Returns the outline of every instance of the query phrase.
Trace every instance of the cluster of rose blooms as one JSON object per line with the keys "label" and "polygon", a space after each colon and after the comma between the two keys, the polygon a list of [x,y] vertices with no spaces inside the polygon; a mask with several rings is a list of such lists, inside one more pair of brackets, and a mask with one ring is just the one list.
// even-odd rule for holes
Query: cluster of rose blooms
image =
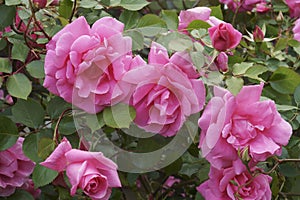
{"label": "cluster of rose blooms", "polygon": [[[47,53],[45,59],[45,76],[44,86],[51,92],[61,97],[66,101],[89,113],[99,113],[106,107],[120,103],[124,103],[133,106],[136,111],[135,124],[148,131],[160,134],[166,137],[174,136],[181,127],[188,116],[201,111],[205,103],[205,87],[201,79],[201,75],[193,64],[188,52],[176,52],[170,57],[166,48],[154,41],[151,45],[147,63],[138,55],[133,55],[131,49],[132,41],[130,37],[123,36],[124,25],[116,19],[109,17],[103,17],[97,21],[90,27],[84,17],[79,17],[56,34],[47,45]],[[278,113],[274,102],[270,100],[260,101],[263,84],[258,85],[244,86],[236,97],[224,88],[214,87],[214,95],[207,105],[199,121],[201,132],[199,147],[203,155],[211,164],[209,179],[196,188],[206,199],[271,199],[270,183],[271,177],[263,173],[263,170],[257,167],[258,163],[274,155],[280,155],[282,146],[287,144],[292,133],[292,128]],[[68,140],[65,137],[48,158],[40,164],[61,173],[65,171],[71,185],[71,196],[80,188],[87,195],[93,199],[109,199],[112,187],[121,187],[116,164],[99,152],[89,152],[72,148]],[[210,9],[205,7],[200,7],[180,12],[178,31],[184,34],[189,34],[186,29],[192,20],[203,20],[212,26],[208,30],[213,47],[220,52],[214,61],[220,71],[226,71],[228,55],[240,42],[242,34],[227,23],[210,16]],[[0,196],[10,196],[16,188],[23,187],[37,196],[40,191],[33,189],[32,182],[28,177],[32,172],[35,164],[23,155],[21,147],[23,139],[19,138],[18,142],[12,147],[0,153]],[[259,2],[261,7],[265,1],[256,1],[252,4],[247,1],[243,1],[243,5],[236,6],[246,10],[254,7]],[[237,4],[229,4],[230,1],[220,1],[228,4],[229,8]]]}

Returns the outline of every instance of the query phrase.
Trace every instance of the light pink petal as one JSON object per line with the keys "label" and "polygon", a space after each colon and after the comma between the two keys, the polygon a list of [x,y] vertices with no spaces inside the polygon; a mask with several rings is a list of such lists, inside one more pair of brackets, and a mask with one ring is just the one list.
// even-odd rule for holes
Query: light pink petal
{"label": "light pink petal", "polygon": [[124,24],[121,22],[111,17],[104,17],[98,20],[93,24],[92,29],[97,31],[98,27],[101,27],[101,25],[105,25],[106,26],[114,29],[118,32],[122,33],[124,28]]}
{"label": "light pink petal", "polygon": [[69,142],[66,138],[63,138],[61,142],[51,154],[45,161],[40,163],[40,165],[44,166],[53,170],[55,170],[59,172],[63,171],[66,167],[68,161],[65,154],[71,150],[72,148],[71,144]]}
{"label": "light pink petal", "polygon": [[86,169],[87,165],[87,161],[85,161],[81,163],[80,162],[76,163],[72,163],[67,166],[66,171],[67,176],[72,186],[71,189],[70,194],[73,196],[76,192],[77,188],[78,188],[83,176],[84,176]]}
{"label": "light pink petal", "polygon": [[256,102],[260,100],[261,93],[263,89],[263,83],[262,83],[259,85],[244,86],[238,94],[237,93],[236,100],[239,105],[240,104],[247,105]]}
{"label": "light pink petal", "polygon": [[169,58],[168,53],[166,49],[166,48],[159,44],[155,42],[152,42],[150,51],[148,55],[148,60],[149,64],[159,64],[163,65],[169,62]]}

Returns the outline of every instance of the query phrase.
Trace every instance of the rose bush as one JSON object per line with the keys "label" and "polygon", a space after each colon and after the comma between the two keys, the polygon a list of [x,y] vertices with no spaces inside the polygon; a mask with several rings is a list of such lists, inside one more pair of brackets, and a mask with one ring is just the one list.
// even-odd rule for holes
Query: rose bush
{"label": "rose bush", "polygon": [[40,164],[53,170],[60,172],[66,169],[66,174],[69,179],[71,186],[72,186],[70,191],[71,195],[75,195],[76,191],[78,188],[82,189],[84,193],[93,199],[97,199],[102,200],[109,199],[112,191],[111,190],[112,187],[122,187],[118,176],[116,164],[109,159],[104,156],[101,152],[90,152],[73,149],[71,145],[68,140],[64,138],[54,151],[45,161]]}
{"label": "rose bush", "polygon": [[219,169],[230,166],[239,159],[236,151],[247,151],[254,162],[263,161],[267,158],[273,155],[281,155],[281,146],[287,145],[292,133],[292,126],[282,118],[276,109],[274,102],[270,100],[260,101],[261,92],[263,88],[263,84],[260,85],[244,86],[238,94],[234,96],[229,92],[224,89],[216,87],[214,89],[214,96],[208,104],[199,120],[199,126],[201,129],[201,135],[199,146],[201,148],[203,155],[215,168]]}
{"label": "rose bush", "polygon": [[257,8],[257,12],[265,12],[269,10],[267,6],[266,5],[266,0],[240,0],[234,1],[236,0],[220,0],[220,2],[226,4],[231,10],[235,11],[238,9],[239,12],[250,11],[252,11],[255,7]]}
{"label": "rose bush", "polygon": [[33,162],[23,154],[22,148],[22,144],[25,138],[19,137],[16,143],[11,147],[3,151],[0,151],[0,195],[1,197],[5,197],[9,196],[15,192],[16,188],[22,187],[28,181],[29,177],[33,171],[35,166],[35,163]]}

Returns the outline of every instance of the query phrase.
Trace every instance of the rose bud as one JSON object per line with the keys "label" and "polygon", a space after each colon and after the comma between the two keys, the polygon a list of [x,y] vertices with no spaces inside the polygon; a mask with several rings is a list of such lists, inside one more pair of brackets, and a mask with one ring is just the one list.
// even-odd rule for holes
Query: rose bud
{"label": "rose bud", "polygon": [[264,38],[264,34],[260,27],[256,25],[256,26],[253,32],[253,37],[255,42],[262,42]]}

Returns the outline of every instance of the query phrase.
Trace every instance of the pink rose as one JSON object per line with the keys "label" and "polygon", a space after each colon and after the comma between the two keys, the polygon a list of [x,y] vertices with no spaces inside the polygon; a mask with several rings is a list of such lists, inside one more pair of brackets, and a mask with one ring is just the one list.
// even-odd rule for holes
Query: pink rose
{"label": "pink rose", "polygon": [[290,17],[295,18],[296,18],[300,17],[300,0],[285,0],[289,8],[290,16]]}
{"label": "pink rose", "polygon": [[16,188],[20,187],[25,183],[27,182],[28,178],[33,171],[34,167],[35,167],[35,163],[33,162],[24,155],[22,150],[22,146],[24,139],[25,138],[19,137],[16,143],[11,147],[3,151],[0,151],[0,196],[3,197],[9,196],[14,193]]}
{"label": "pink rose", "polygon": [[220,0],[221,3],[226,4],[229,8],[230,9],[234,11],[238,8],[240,10],[238,10],[239,12],[252,11],[257,5],[258,4],[266,3],[266,0]]}
{"label": "pink rose", "polygon": [[101,152],[91,152],[74,149],[73,150],[68,140],[65,137],[58,146],[46,160],[40,164],[46,167],[59,172],[66,170],[66,174],[69,179],[71,185],[72,185],[70,194],[73,196],[78,188],[82,189],[84,193],[90,197],[94,200],[106,200],[110,198],[112,187],[122,187],[118,176],[117,169],[117,165],[109,159],[104,156]]}
{"label": "pink rose", "polygon": [[216,59],[215,58],[214,62],[216,65],[218,69],[219,70],[223,72],[227,72],[228,70],[228,57],[226,53],[224,52],[220,52]]}
{"label": "pink rose", "polygon": [[256,12],[260,13],[264,13],[269,11],[270,9],[270,8],[267,4],[266,2],[264,2],[256,4]]}
{"label": "pink rose", "polygon": [[218,25],[224,21],[220,20],[213,16],[210,16],[211,10],[210,8],[206,7],[194,7],[196,8],[189,9],[185,11],[181,11],[179,15],[179,21],[178,30],[181,31],[186,34],[188,33],[186,29],[191,22],[195,20],[200,20],[206,22],[212,26]]}
{"label": "pink rose", "polygon": [[214,96],[209,102],[198,123],[201,129],[201,133],[199,147],[202,151],[204,157],[216,168],[219,169],[234,165],[231,163],[239,160],[237,153],[238,149],[241,151],[248,151],[249,156],[253,159],[253,162],[262,161],[272,155],[280,155],[282,145],[287,145],[292,133],[291,125],[282,118],[276,109],[275,103],[271,100],[259,101],[263,87],[263,83],[262,85],[244,86],[238,94],[234,96],[227,90],[217,87],[214,88]]}
{"label": "pink rose", "polygon": [[167,189],[173,186],[174,184],[182,182],[181,181],[181,180],[177,178],[176,178],[173,176],[169,176],[167,180],[164,182],[163,187]]}
{"label": "pink rose", "polygon": [[235,48],[240,42],[242,35],[238,30],[234,29],[232,25],[224,22],[225,23],[221,23],[217,26],[210,27],[208,30],[210,38],[211,38],[213,47],[217,50],[220,51],[224,51]]}
{"label": "pink rose", "polygon": [[264,34],[260,27],[256,25],[254,30],[253,33],[253,38],[255,42],[262,42],[264,39]]}
{"label": "pink rose", "polygon": [[146,130],[154,133],[158,133],[164,136],[174,136],[184,123],[186,117],[201,110],[205,101],[205,89],[202,81],[198,79],[200,76],[193,65],[188,53],[182,52],[178,52],[169,58],[167,51],[164,47],[157,43],[153,42],[151,48],[148,59],[149,64],[138,67],[127,72],[123,78],[119,85],[124,85],[128,84],[128,90],[131,97],[130,103],[136,110],[136,117],[134,121],[138,126]]}
{"label": "pink rose", "polygon": [[95,113],[100,111],[105,107],[111,105],[112,98],[112,92],[115,88],[117,81],[121,79],[122,75],[131,68],[132,57],[131,54],[131,38],[122,36],[124,24],[111,17],[104,17],[95,22],[91,29],[84,17],[79,17],[56,34],[47,45],[47,53],[45,59],[45,76],[44,86],[51,92],[63,98],[68,102],[72,103],[76,106],[90,113]]}
{"label": "pink rose", "polygon": [[294,37],[294,39],[300,42],[300,19],[299,19],[295,21],[295,25],[293,29]]}
{"label": "pink rose", "polygon": [[28,179],[27,182],[24,183],[21,187],[21,189],[25,190],[31,194],[34,198],[35,199],[36,199],[40,196],[41,192],[41,190],[37,188],[37,190],[34,186],[34,184],[32,180],[33,179]]}
{"label": "pink rose", "polygon": [[236,170],[231,167],[224,169],[219,170],[215,168],[211,167],[209,174],[209,179],[196,188],[200,192],[205,199],[214,200],[233,200],[237,199],[258,200],[271,200],[272,194],[270,188],[270,183],[272,179],[270,176],[262,174],[253,177],[245,168],[246,167],[240,166],[244,168],[244,170],[240,172],[236,173]]}

